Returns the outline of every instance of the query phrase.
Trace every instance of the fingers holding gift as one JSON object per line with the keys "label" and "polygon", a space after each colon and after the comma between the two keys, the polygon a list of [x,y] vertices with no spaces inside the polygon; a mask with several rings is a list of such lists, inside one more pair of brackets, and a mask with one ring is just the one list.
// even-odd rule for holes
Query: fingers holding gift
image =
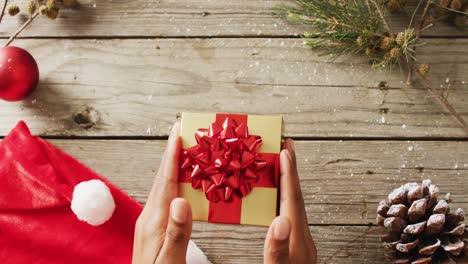
{"label": "fingers holding gift", "polygon": [[298,216],[305,217],[304,204],[302,193],[300,188],[299,179],[296,167],[291,150],[291,148],[287,149],[283,149],[280,154],[280,184],[281,188],[280,193],[280,214],[288,216]]}
{"label": "fingers holding gift", "polygon": [[163,154],[163,158],[145,207],[140,215],[136,224],[135,237],[135,247],[144,251],[139,254],[144,261],[133,263],[145,263],[150,260],[152,264],[163,245],[164,240],[168,223],[169,213],[169,206],[171,202],[178,195],[178,187],[177,183],[178,171],[177,167],[180,149],[181,148],[179,136],[180,124],[176,122],[172,130],[165,153]]}
{"label": "fingers holding gift", "polygon": [[295,151],[296,151],[295,147],[295,143],[294,140],[290,139],[286,139],[283,144],[283,149],[287,149],[291,155],[292,160],[294,164],[295,166],[296,164],[296,155]]}
{"label": "fingers holding gift", "polygon": [[180,123],[178,120],[174,125],[168,140],[168,145],[166,151],[166,155],[165,164],[162,173],[160,176],[162,181],[161,188],[162,189],[170,188],[171,189],[177,188],[179,171],[179,158],[181,150],[180,127]]}
{"label": "fingers holding gift", "polygon": [[290,248],[290,260],[294,263],[316,263],[316,249],[308,227],[308,222],[305,210],[304,202],[300,186],[296,163],[294,142],[291,140],[287,140],[284,145],[285,149],[283,149],[280,155],[280,169],[281,173],[280,180],[281,191],[280,196],[280,215],[288,217],[291,221],[291,236],[289,248]]}
{"label": "fingers holding gift", "polygon": [[288,218],[282,216],[278,216],[273,222],[268,231],[264,251],[264,264],[284,264],[289,263],[289,241],[291,230],[291,224]]}
{"label": "fingers holding gift", "polygon": [[173,127],[169,138],[167,147],[163,155],[160,167],[157,174],[145,208],[149,206],[150,211],[161,210],[168,211],[170,202],[178,195],[178,168],[181,145],[181,141],[179,136],[180,122],[176,122]]}
{"label": "fingers holding gift", "polygon": [[186,254],[188,245],[192,230],[192,214],[190,206],[187,201],[182,198],[177,198],[172,201],[170,208],[170,216],[165,235],[164,243],[157,260],[156,263],[185,263]]}
{"label": "fingers holding gift", "polygon": [[185,263],[187,249],[192,229],[192,214],[190,206],[183,198],[175,198],[170,205],[170,211],[168,216],[166,222],[155,223],[147,218],[141,217],[138,220],[136,226],[133,257],[132,263],[152,264],[153,263]]}
{"label": "fingers holding gift", "polygon": [[[154,263],[164,241],[164,235],[160,235],[161,231],[157,231],[153,221],[149,221],[146,217],[142,217],[143,213],[138,219],[136,223],[133,250],[133,254],[132,263],[150,264]],[[159,230],[165,232],[165,228]],[[155,234],[158,233],[158,235]]]}

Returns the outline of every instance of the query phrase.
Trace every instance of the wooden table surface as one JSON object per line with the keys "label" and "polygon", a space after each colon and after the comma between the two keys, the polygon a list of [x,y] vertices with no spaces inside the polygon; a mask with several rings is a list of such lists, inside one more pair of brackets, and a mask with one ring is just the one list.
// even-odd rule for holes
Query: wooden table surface
{"label": "wooden table surface", "polygon": [[[214,112],[236,112],[258,114],[281,114],[284,120],[284,136],[297,139],[298,163],[310,228],[318,247],[320,263],[382,263],[384,259],[378,236],[382,230],[374,225],[376,204],[393,189],[406,182],[428,179],[439,185],[443,193],[451,191],[456,206],[468,209],[468,138],[454,118],[418,84],[413,87],[405,85],[398,70],[391,72],[372,70],[366,61],[358,57],[343,57],[332,63],[326,57],[303,46],[298,34],[304,31],[304,26],[285,22],[272,14],[272,6],[288,1],[272,0],[132,0],[88,0],[77,10],[62,10],[57,20],[53,21],[40,17],[13,44],[29,50],[38,61],[41,74],[40,87],[29,99],[16,103],[0,102],[0,135],[4,136],[21,119],[26,121],[34,133],[41,135],[113,182],[139,201],[144,203],[165,146],[170,126],[181,111]],[[451,102],[461,115],[468,119],[468,33],[442,24],[424,35],[425,45],[418,50],[419,60],[431,64],[430,80],[438,86],[451,85]],[[265,228],[256,227],[195,223],[193,238],[214,263],[261,263]],[[24,21],[24,17],[6,17],[0,26],[0,37],[3,42]],[[405,24],[405,18],[396,16],[391,25],[397,28]],[[26,0],[17,0],[21,8],[26,5]]]}

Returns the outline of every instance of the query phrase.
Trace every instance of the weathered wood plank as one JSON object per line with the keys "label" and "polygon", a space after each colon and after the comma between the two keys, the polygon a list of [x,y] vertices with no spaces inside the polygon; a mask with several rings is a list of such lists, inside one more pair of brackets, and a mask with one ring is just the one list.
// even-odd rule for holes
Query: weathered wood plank
{"label": "weathered wood plank", "polygon": [[[241,112],[263,114],[282,114],[285,122],[284,136],[314,137],[466,137],[457,122],[421,87],[409,87],[404,84],[398,70],[392,72],[374,71],[363,58],[344,57],[332,63],[328,63],[327,58],[302,46],[302,42],[297,39],[173,39],[151,40],[20,40],[15,44],[27,48],[36,57],[41,69],[41,86],[29,99],[19,103],[0,102],[0,135],[5,135],[18,119],[27,120],[35,134],[70,136],[165,136],[178,111]],[[446,80],[451,83],[451,102],[461,115],[468,119],[468,90],[465,83],[468,70],[468,40],[454,39],[433,39],[419,49],[420,61],[430,63],[432,67],[430,78],[436,86],[446,86]],[[77,124],[87,121],[75,115],[91,107],[98,114],[90,119],[98,122],[85,128]]]}
{"label": "weathered wood plank", "polygon": [[[384,253],[377,236],[383,231],[377,227],[353,226],[312,226],[310,229],[316,244],[318,252],[318,263],[328,264],[335,263],[367,263],[371,264],[376,263],[385,263]],[[245,226],[219,225],[200,223],[195,223],[192,237],[207,255],[212,262],[217,263],[236,263],[240,264],[249,263],[263,263],[263,252],[264,238],[268,228]]]}
{"label": "weathered wood plank", "polygon": [[[454,200],[453,207],[468,208],[468,142],[438,141],[370,141],[298,141],[296,145],[301,183],[310,224],[366,224],[374,222],[376,205],[393,189],[407,182],[419,182],[423,179],[431,179],[441,187],[441,193],[451,192]],[[51,142],[77,158],[92,169],[105,176],[140,202],[145,202],[165,146],[165,141],[131,140],[51,140]]]}
{"label": "weathered wood plank", "polygon": [[[380,227],[357,226],[346,226],[346,224],[371,222],[376,204],[390,189],[406,181],[418,181],[422,178],[431,178],[442,187],[442,191],[451,190],[458,205],[467,208],[468,202],[466,190],[468,186],[468,172],[466,163],[468,154],[467,142],[407,142],[317,141],[317,142],[296,142],[298,153],[302,187],[306,201],[306,206],[310,223],[339,224],[335,226],[311,226],[310,229],[317,245],[320,263],[384,263],[383,251],[377,238],[383,231]],[[104,175],[141,202],[145,201],[165,144],[163,141],[81,140],[51,140],[51,142],[79,159],[91,168]],[[210,224],[198,222],[194,224],[192,237],[214,263],[262,263],[263,244],[267,229],[262,227]]]}
{"label": "weathered wood plank", "polygon": [[[310,28],[302,25],[292,24],[273,14],[273,7],[282,3],[292,3],[292,1],[280,0],[219,0],[215,1],[205,0],[165,0],[151,1],[139,0],[127,1],[123,0],[113,1],[81,0],[82,6],[77,10],[62,10],[57,20],[52,21],[41,17],[23,32],[20,36],[27,37],[34,37],[105,36],[109,37],[120,36],[152,37],[167,36],[291,36],[297,36]],[[457,30],[448,24],[440,23],[436,28],[428,30],[425,34],[429,36],[451,36],[468,37],[468,31]],[[26,19],[25,15],[18,17],[6,17],[0,27],[0,36],[9,36]],[[403,15],[393,15],[391,25],[396,32],[408,24],[409,18]],[[22,9],[26,10],[27,0],[17,1]]]}

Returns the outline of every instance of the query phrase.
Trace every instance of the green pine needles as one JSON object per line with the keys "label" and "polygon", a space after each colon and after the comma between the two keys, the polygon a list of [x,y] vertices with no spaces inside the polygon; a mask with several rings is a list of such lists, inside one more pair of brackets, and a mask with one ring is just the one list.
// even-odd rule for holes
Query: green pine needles
{"label": "green pine needles", "polygon": [[343,54],[361,54],[366,56],[375,68],[381,69],[385,68],[390,69],[397,65],[402,69],[406,69],[408,73],[407,83],[411,84],[413,75],[417,75],[432,97],[437,98],[459,122],[468,136],[468,124],[448,101],[448,91],[436,89],[426,77],[430,70],[430,65],[418,62],[417,68],[416,48],[422,44],[420,37],[422,32],[440,21],[451,21],[458,29],[464,29],[468,15],[468,0],[418,0],[414,9],[407,14],[409,22],[408,26],[400,32],[392,32],[386,19],[394,12],[406,12],[407,0],[293,0],[294,4],[277,6],[276,10],[287,19],[305,24],[310,26],[310,30],[304,33],[304,43],[312,48],[323,50],[325,54],[330,54],[332,59]]}
{"label": "green pine needles", "polygon": [[313,31],[305,32],[304,34],[305,44],[310,47],[323,49],[327,54],[331,54],[334,57],[344,54],[365,54],[376,68],[382,68],[390,67],[403,62],[408,63],[414,58],[416,42],[416,37],[415,30],[411,28],[399,33],[395,36],[391,31],[385,19],[384,15],[387,10],[385,4],[367,0],[356,0],[352,1],[342,0],[331,1],[315,0],[296,0],[296,6],[279,6],[278,9],[290,20],[299,22],[310,25]]}

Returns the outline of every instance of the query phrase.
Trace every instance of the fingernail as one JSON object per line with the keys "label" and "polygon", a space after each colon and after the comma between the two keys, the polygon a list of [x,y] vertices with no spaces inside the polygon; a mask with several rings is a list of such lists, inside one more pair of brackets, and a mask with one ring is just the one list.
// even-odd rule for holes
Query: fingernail
{"label": "fingernail", "polygon": [[181,198],[177,198],[172,201],[170,210],[171,212],[171,216],[174,221],[181,224],[185,223],[187,220],[188,210],[186,202]]}
{"label": "fingernail", "polygon": [[287,160],[292,161],[292,159],[290,153],[288,149],[283,149],[281,152],[281,153]]}
{"label": "fingernail", "polygon": [[289,236],[291,231],[291,227],[290,223],[286,218],[282,217],[277,217],[275,220],[274,226],[274,230],[273,234],[275,239],[278,240],[286,240]]}
{"label": "fingernail", "polygon": [[171,133],[176,133],[177,132],[176,128],[177,129],[180,122],[178,121],[176,121],[173,125],[171,131]]}
{"label": "fingernail", "polygon": [[295,144],[294,140],[290,139],[289,138],[290,145],[293,151],[296,151]]}

